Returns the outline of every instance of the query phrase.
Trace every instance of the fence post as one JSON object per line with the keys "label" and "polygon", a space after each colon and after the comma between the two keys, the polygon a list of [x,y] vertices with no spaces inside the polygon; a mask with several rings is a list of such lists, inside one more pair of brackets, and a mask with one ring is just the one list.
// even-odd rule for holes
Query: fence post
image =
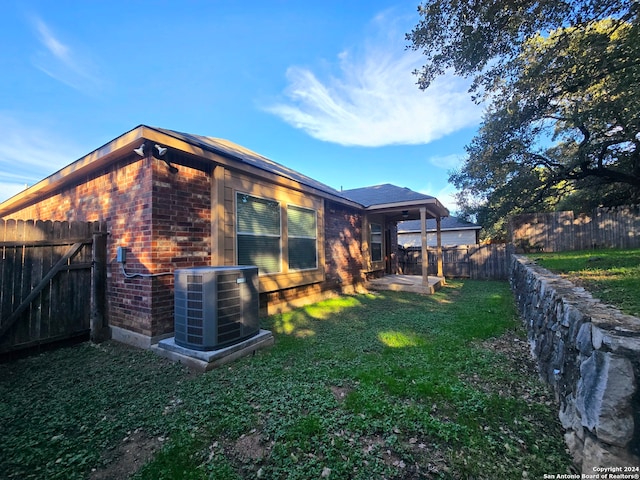
{"label": "fence post", "polygon": [[429,259],[427,242],[426,223],[426,207],[420,207],[421,227],[421,245],[422,267],[422,283],[425,287],[428,286],[428,275]]}
{"label": "fence post", "polygon": [[108,339],[109,335],[109,331],[105,323],[106,293],[106,263],[107,249],[106,247],[107,233],[93,233],[92,256],[91,285],[91,300],[90,335],[91,341],[98,343]]}
{"label": "fence post", "polygon": [[444,277],[443,270],[443,253],[442,246],[441,223],[441,217],[437,215],[436,219],[436,223],[437,233],[436,231],[437,239],[437,245],[436,249],[437,253],[437,277]]}

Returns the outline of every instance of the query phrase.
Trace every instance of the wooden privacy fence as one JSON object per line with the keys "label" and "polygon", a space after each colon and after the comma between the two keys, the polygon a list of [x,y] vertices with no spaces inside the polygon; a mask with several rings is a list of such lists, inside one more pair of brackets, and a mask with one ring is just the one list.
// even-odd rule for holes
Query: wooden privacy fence
{"label": "wooden privacy fence", "polygon": [[508,229],[511,242],[524,252],[539,251],[552,252],[582,250],[600,248],[640,248],[640,205],[620,207],[595,209],[590,215],[584,214],[575,214],[571,211],[525,214],[511,216],[508,222]]}
{"label": "wooden privacy fence", "polygon": [[[508,279],[509,275],[510,256],[515,250],[513,246],[508,244],[476,245],[468,245],[443,247],[443,274],[447,278],[495,279]],[[421,275],[422,267],[421,249],[417,247],[399,248],[399,265],[402,273],[412,275]],[[437,275],[437,258],[435,249],[428,249],[428,275]]]}
{"label": "wooden privacy fence", "polygon": [[101,340],[104,333],[104,318],[106,270],[106,225],[102,222],[68,222],[0,220],[0,353],[66,339],[89,333],[94,340]]}

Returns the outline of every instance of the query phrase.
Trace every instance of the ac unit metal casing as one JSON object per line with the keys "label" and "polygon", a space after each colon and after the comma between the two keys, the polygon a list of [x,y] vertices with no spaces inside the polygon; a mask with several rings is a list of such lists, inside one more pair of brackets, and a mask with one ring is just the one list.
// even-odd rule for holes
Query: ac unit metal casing
{"label": "ac unit metal casing", "polygon": [[174,315],[175,343],[180,346],[195,350],[214,350],[232,345],[259,333],[259,293],[258,268],[253,266],[225,266],[221,267],[198,267],[174,270]]}

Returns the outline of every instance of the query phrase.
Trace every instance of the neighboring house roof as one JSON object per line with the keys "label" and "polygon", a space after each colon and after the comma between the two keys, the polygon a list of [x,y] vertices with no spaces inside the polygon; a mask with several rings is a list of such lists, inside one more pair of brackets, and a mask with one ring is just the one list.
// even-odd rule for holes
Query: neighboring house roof
{"label": "neighboring house roof", "polygon": [[366,207],[382,204],[413,201],[428,200],[435,199],[435,197],[419,193],[411,190],[405,187],[400,187],[390,184],[384,184],[375,186],[346,190],[340,192],[342,196],[358,203]]}
{"label": "neighboring house roof", "polygon": [[[442,218],[441,223],[441,231],[456,230],[479,230],[482,228],[480,225],[460,219],[456,217],[451,216],[449,217]],[[420,220],[409,220],[407,221],[398,222],[397,226],[398,228],[398,233],[421,233],[421,224]],[[436,231],[436,219],[427,219],[426,226],[426,232]]]}

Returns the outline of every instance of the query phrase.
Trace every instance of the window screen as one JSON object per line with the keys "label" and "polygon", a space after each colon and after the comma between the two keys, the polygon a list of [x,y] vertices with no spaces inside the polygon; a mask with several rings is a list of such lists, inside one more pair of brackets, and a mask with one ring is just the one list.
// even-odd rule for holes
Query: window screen
{"label": "window screen", "polygon": [[281,236],[280,206],[278,202],[271,200],[254,197],[246,194],[237,193],[237,219],[236,223],[237,233],[237,252],[239,265],[256,265],[262,273],[273,273],[281,271],[281,248],[280,244]]}
{"label": "window screen", "polygon": [[289,270],[313,269],[317,268],[317,230],[316,211],[294,206],[288,206],[287,213],[288,250],[289,266]]}
{"label": "window screen", "polygon": [[375,262],[382,260],[382,228],[380,224],[375,224],[371,223],[370,226],[370,238],[371,260]]}

